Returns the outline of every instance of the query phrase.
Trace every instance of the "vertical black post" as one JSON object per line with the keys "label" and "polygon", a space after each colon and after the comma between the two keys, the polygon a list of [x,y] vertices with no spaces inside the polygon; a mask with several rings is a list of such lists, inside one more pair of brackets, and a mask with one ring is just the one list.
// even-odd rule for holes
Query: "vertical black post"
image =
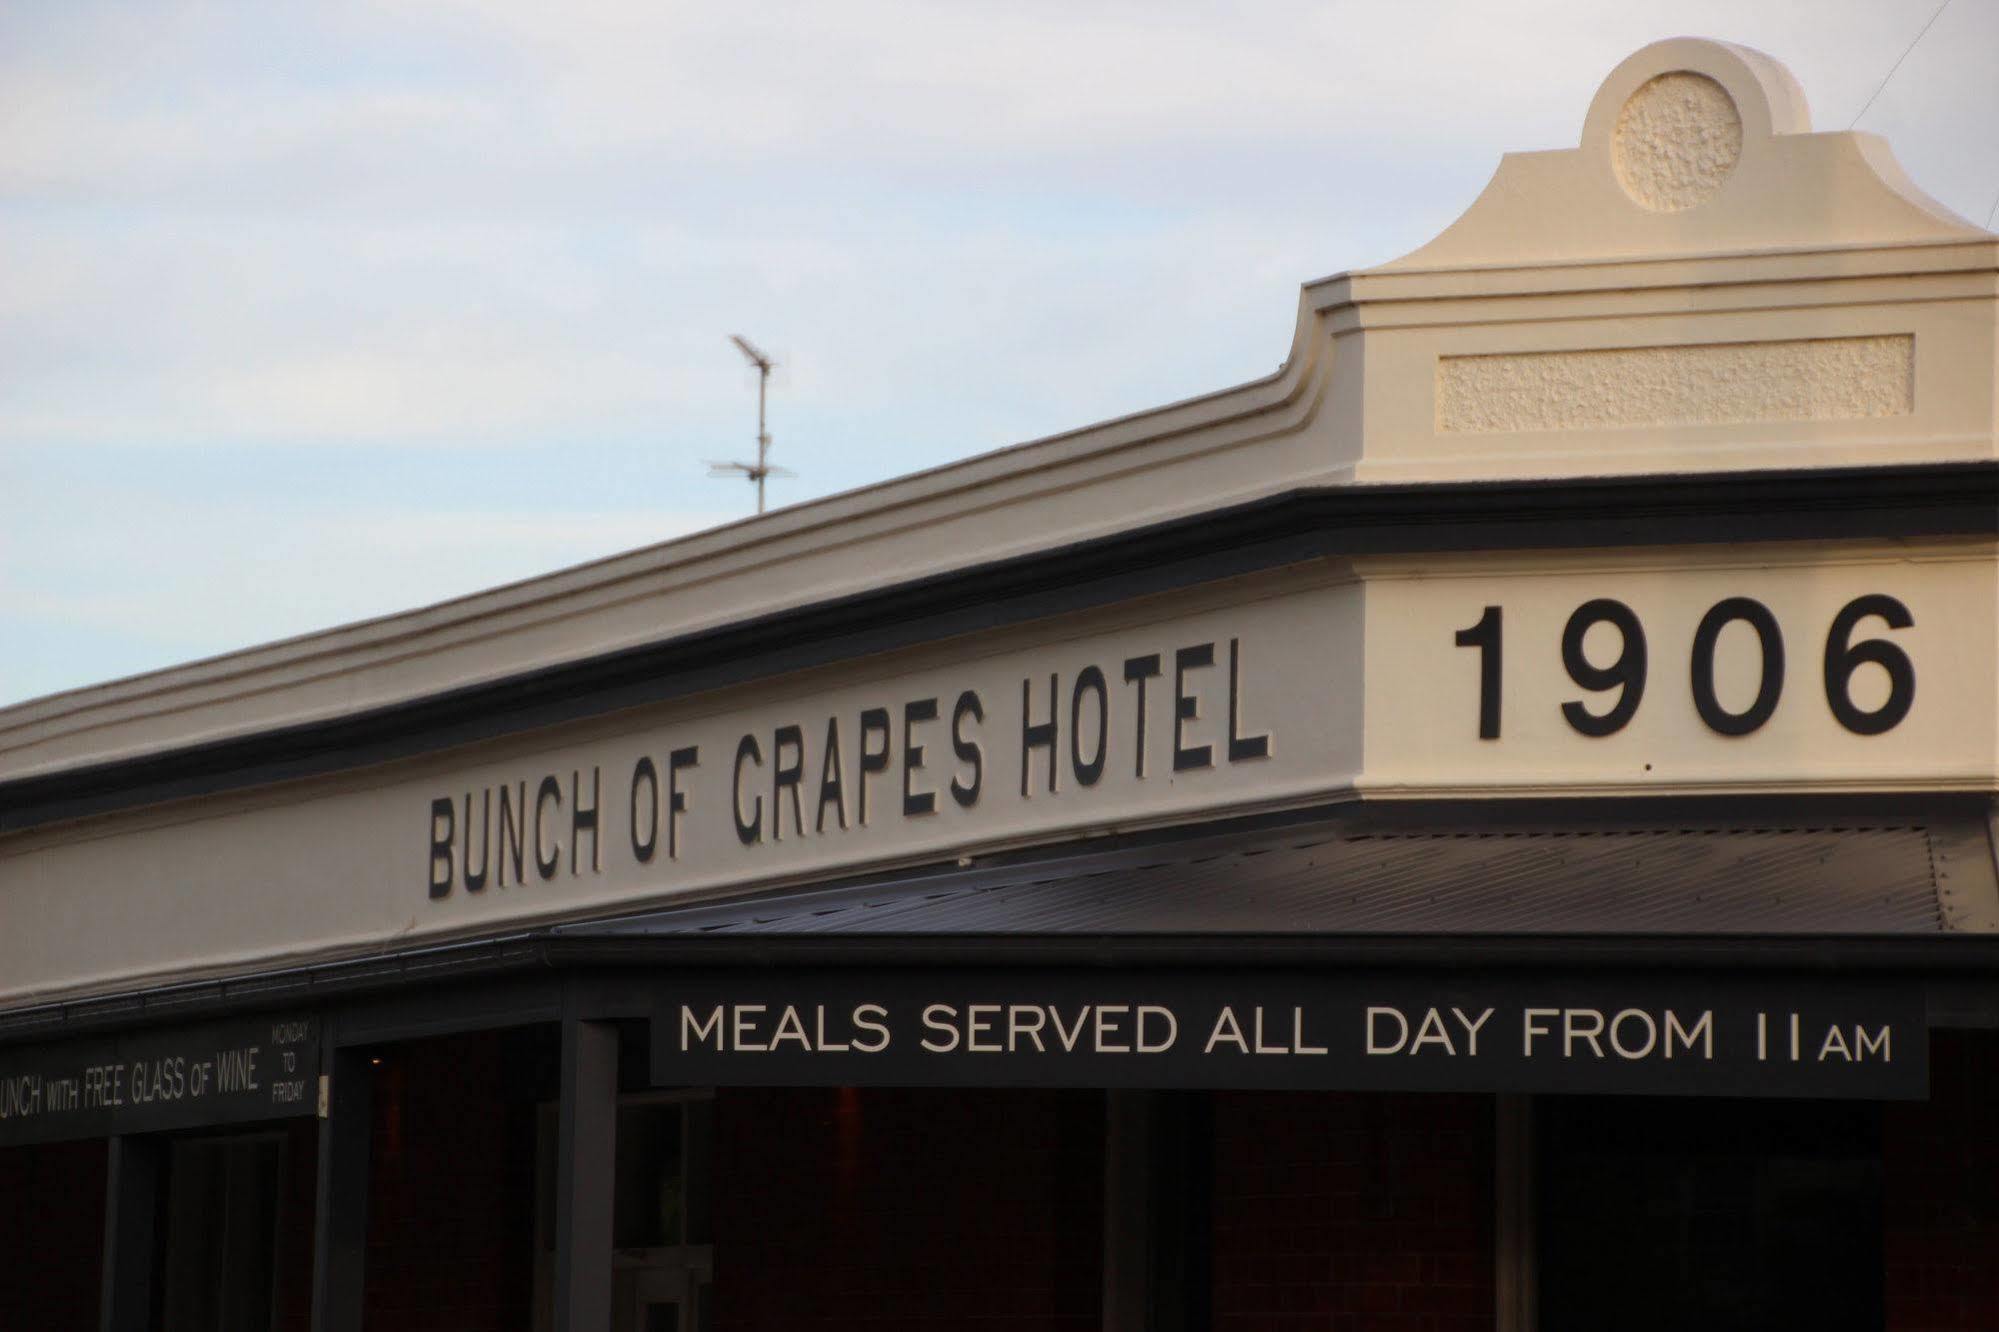
{"label": "vertical black post", "polygon": [[318,1145],[311,1328],[315,1332],[361,1332],[371,1149],[373,1074],[368,1056],[359,1050],[338,1048],[329,1042],[321,1073],[319,1110],[321,1118]]}
{"label": "vertical black post", "polygon": [[103,1332],[146,1332],[152,1325],[156,1227],[164,1169],[165,1144],[154,1138],[119,1135],[108,1139],[104,1251],[101,1284],[100,1326]]}
{"label": "vertical black post", "polygon": [[1494,1098],[1496,1126],[1495,1326],[1498,1332],[1528,1332],[1538,1325],[1535,1228],[1535,1168],[1533,1099],[1527,1096],[1503,1095]]}
{"label": "vertical black post", "polygon": [[1211,1325],[1212,1281],[1213,1105],[1208,1092],[1174,1092],[1157,1093],[1151,1157],[1153,1174],[1151,1287],[1154,1328],[1161,1332],[1205,1332]]}
{"label": "vertical black post", "polygon": [[1102,1326],[1105,1332],[1149,1332],[1150,1302],[1150,1171],[1153,1092],[1113,1090],[1106,1092],[1106,1112]]}
{"label": "vertical black post", "polygon": [[1203,1093],[1107,1091],[1102,1325],[1106,1332],[1203,1332],[1210,1324],[1209,1265],[1212,1125],[1209,1101]]}
{"label": "vertical black post", "polygon": [[613,1024],[565,1019],[562,1026],[561,1098],[558,1112],[555,1299],[554,1332],[604,1332],[611,1324],[612,1261],[619,1043],[617,1028]]}

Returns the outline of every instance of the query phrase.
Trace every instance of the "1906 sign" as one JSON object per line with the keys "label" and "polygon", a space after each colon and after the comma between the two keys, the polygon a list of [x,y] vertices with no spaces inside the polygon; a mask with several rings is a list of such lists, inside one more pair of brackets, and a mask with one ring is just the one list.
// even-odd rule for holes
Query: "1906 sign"
{"label": "1906 sign", "polygon": [[[1688,689],[1701,721],[1717,735],[1742,736],[1760,729],[1775,712],[1786,684],[1785,635],[1769,607],[1754,598],[1735,596],[1717,601],[1702,617],[1692,638]],[[1865,620],[1877,620],[1889,630],[1907,629],[1914,623],[1909,609],[1897,598],[1874,592],[1850,600],[1835,616],[1823,642],[1823,681],[1826,704],[1839,724],[1856,735],[1879,735],[1896,727],[1908,714],[1915,698],[1917,672],[1903,648],[1886,637],[1854,642],[1855,629]],[[1626,603],[1612,598],[1597,598],[1580,605],[1568,618],[1561,637],[1561,660],[1570,678],[1584,690],[1600,694],[1619,691],[1602,712],[1579,700],[1562,703],[1562,716],[1581,736],[1609,736],[1629,723],[1644,696],[1648,677],[1648,644],[1641,621]],[[1455,633],[1456,646],[1478,649],[1480,662],[1477,729],[1480,739],[1499,739],[1503,677],[1503,605],[1488,604],[1475,624]],[[1723,702],[1716,687],[1716,655],[1722,631],[1739,622],[1755,633],[1758,678],[1753,697],[1737,711]],[[1886,693],[1869,707],[1856,703],[1854,679],[1865,665],[1881,670]],[[1584,643],[1598,624],[1614,629],[1619,640],[1614,661],[1592,662]]]}

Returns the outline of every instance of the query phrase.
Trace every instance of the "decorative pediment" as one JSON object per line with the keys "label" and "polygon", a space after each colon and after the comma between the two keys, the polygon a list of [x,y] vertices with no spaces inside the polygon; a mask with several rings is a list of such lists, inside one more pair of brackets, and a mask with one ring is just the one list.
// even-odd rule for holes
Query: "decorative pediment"
{"label": "decorative pediment", "polygon": [[1951,213],[1910,184],[1882,140],[1861,132],[1811,133],[1804,95],[1788,71],[1764,54],[1722,42],[1680,37],[1643,48],[1618,66],[1595,95],[1577,148],[1508,154],[1478,200],[1436,239],[1397,261],[1309,285],[1294,361],[1320,358],[1331,335],[1330,390],[1320,430],[1326,451],[1357,481],[1452,481],[1980,460],[1994,457],[1998,238]]}
{"label": "decorative pediment", "polygon": [[1623,61],[1602,84],[1586,115],[1579,147],[1507,154],[1487,188],[1460,219],[1430,243],[1376,271],[1808,249],[1967,239],[1987,234],[1922,193],[1906,178],[1885,141],[1867,132],[1812,132],[1804,91],[1786,68],[1760,51],[1712,40],[1678,37],[1647,46]]}

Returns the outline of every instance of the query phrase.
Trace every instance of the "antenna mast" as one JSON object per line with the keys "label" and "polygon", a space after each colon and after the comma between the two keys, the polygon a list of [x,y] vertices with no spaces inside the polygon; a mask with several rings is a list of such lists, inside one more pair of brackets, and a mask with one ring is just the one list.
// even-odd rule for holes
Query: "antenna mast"
{"label": "antenna mast", "polygon": [[757,487],[757,514],[765,513],[765,482],[768,477],[793,475],[788,469],[772,466],[767,460],[771,439],[766,426],[766,403],[768,379],[776,362],[741,335],[730,335],[730,340],[758,371],[758,407],[757,456],[754,464],[737,462],[709,462],[711,476],[742,475]]}

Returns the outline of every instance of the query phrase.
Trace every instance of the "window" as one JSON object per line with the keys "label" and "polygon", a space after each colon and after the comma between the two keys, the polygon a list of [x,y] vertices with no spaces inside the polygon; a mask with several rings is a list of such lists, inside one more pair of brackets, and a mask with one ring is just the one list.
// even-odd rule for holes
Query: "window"
{"label": "window", "polygon": [[[675,1091],[621,1096],[618,1111],[613,1239],[613,1332],[707,1332],[713,1264],[709,1205],[714,1101],[712,1091]],[[551,1326],[555,1247],[556,1105],[541,1107],[537,1156],[536,1328]]]}
{"label": "window", "polygon": [[1536,1101],[1538,1284],[1541,1332],[1593,1332],[1606,1327],[1645,1332],[1700,1328],[1708,1332],[1794,1327],[1830,1332],[1883,1326],[1880,1107],[1873,1103],[1546,1097]]}

